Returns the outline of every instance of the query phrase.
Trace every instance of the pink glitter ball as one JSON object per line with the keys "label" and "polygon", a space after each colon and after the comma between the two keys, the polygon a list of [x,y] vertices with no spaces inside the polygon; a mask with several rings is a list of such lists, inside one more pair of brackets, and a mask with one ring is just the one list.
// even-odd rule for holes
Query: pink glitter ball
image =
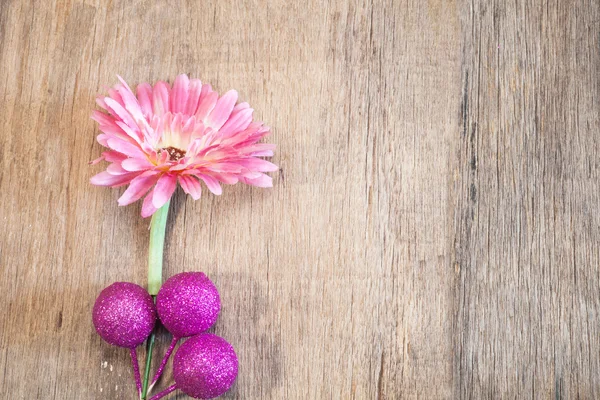
{"label": "pink glitter ball", "polygon": [[145,289],[135,284],[126,282],[116,282],[102,290],[95,303],[92,317],[95,328],[99,335],[110,344],[127,348],[134,348],[144,342],[153,330],[156,320],[156,311],[152,298]]}
{"label": "pink glitter ball", "polygon": [[215,323],[220,310],[220,298],[217,289],[203,272],[183,272],[168,279],[158,292],[156,299],[157,312],[163,325],[177,338],[192,336],[205,331]]}
{"label": "pink glitter ball", "polygon": [[173,375],[177,387],[189,396],[200,399],[210,399],[221,395],[231,388],[238,374],[238,359],[232,346],[222,338],[213,334],[203,333],[188,339],[178,350],[175,356],[173,367]]}

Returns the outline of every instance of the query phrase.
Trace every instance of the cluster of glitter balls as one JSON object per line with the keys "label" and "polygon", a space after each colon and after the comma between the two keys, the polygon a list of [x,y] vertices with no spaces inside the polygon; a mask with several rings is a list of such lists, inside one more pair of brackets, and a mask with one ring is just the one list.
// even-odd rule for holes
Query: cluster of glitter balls
{"label": "cluster of glitter balls", "polygon": [[[172,350],[179,339],[188,338],[176,351],[173,366],[173,376],[175,383],[168,391],[179,389],[193,398],[208,399],[219,396],[228,390],[236,379],[238,371],[238,361],[233,347],[219,336],[206,332],[216,321],[221,307],[219,294],[215,286],[203,272],[187,272],[175,275],[166,281],[156,296],[156,303],[145,289],[133,283],[123,282],[116,282],[102,290],[95,303],[93,310],[93,323],[98,334],[107,342],[113,345],[130,349],[134,355],[135,348],[144,342],[152,333],[158,316],[163,326],[173,335],[173,343],[152,384],[157,380]],[[134,366],[136,370],[136,378],[139,377],[136,358]],[[164,392],[152,398],[157,399],[168,393]],[[138,391],[141,385],[138,379]]]}

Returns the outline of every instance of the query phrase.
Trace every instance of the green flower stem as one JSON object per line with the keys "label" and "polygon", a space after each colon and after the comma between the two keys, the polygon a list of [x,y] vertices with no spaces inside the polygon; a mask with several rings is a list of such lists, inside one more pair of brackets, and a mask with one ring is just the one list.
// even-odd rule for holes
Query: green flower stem
{"label": "green flower stem", "polygon": [[155,332],[153,331],[148,342],[147,351],[147,355],[144,376],[141,396],[141,400],[146,400],[148,391],[148,385],[150,373],[150,369],[153,349],[155,341]]}
{"label": "green flower stem", "polygon": [[[151,221],[149,249],[148,270],[148,291],[154,300],[162,284],[162,277],[163,255],[165,234],[167,218],[170,204],[170,200],[153,214]],[[153,331],[148,341],[146,362],[141,397],[142,400],[147,398],[149,380],[152,355],[155,339],[155,331]]]}
{"label": "green flower stem", "polygon": [[156,211],[152,217],[150,232],[149,254],[148,271],[148,291],[152,296],[156,296],[162,284],[162,276],[163,256],[165,233],[166,225],[170,202],[170,199],[166,204]]}

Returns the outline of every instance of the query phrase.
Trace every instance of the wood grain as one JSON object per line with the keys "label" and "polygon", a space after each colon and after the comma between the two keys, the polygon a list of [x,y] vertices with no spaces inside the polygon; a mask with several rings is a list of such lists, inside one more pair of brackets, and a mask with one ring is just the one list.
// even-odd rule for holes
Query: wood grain
{"label": "wood grain", "polygon": [[532,2],[491,4],[483,2],[473,2],[463,16],[463,43],[462,82],[464,93],[459,159],[460,177],[455,215],[457,262],[460,273],[457,300],[455,372],[457,396],[463,398],[522,398],[591,399],[600,397],[599,317],[600,305],[599,213],[600,89],[599,2]]}
{"label": "wood grain", "polygon": [[[182,71],[210,83],[221,92],[234,88],[272,128],[271,142],[277,143],[275,188],[264,190],[238,185],[226,188],[220,198],[208,194],[195,203],[178,190],[172,204],[165,255],[165,276],[189,270],[205,270],[220,290],[224,309],[213,331],[233,343],[240,360],[240,376],[226,399],[367,399],[598,398],[600,394],[600,157],[600,4],[596,1],[373,0],[196,2],[192,1],[5,1],[0,2],[0,171],[0,303],[0,398],[18,399],[134,399],[135,391],[127,351],[106,345],[94,332],[89,312],[100,289],[117,280],[145,283],[149,221],[139,217],[140,204],[119,208],[116,201],[122,190],[91,187],[88,179],[103,167],[87,165],[102,152],[95,139],[99,129],[89,118],[96,96],[122,76],[130,83],[172,78]],[[157,352],[166,350],[169,334],[160,332]],[[172,378],[169,370],[159,386],[166,386]]]}

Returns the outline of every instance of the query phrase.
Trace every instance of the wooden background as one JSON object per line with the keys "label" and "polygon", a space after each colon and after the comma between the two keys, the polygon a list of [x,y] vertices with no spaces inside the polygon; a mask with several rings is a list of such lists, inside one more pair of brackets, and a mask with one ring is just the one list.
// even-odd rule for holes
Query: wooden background
{"label": "wooden background", "polygon": [[[93,332],[90,309],[99,290],[117,280],[145,284],[149,220],[140,218],[140,204],[119,208],[116,201],[122,190],[91,187],[88,179],[103,168],[87,163],[100,155],[96,125],[90,118],[95,96],[117,82],[117,72],[131,83],[173,78],[182,71],[209,83],[222,92],[235,87],[272,128],[271,141],[277,144],[275,188],[266,191],[239,185],[226,188],[221,198],[208,194],[196,203],[178,191],[172,205],[165,256],[165,276],[188,270],[204,270],[219,287],[224,305],[214,331],[234,344],[240,360],[240,376],[227,399],[526,399],[599,399],[600,390],[600,3],[596,0],[490,0],[171,1],[0,1],[0,20],[0,398],[13,399],[135,399],[127,351],[108,346]],[[162,331],[158,351],[163,352],[170,337]],[[182,393],[168,399],[187,399]]]}

